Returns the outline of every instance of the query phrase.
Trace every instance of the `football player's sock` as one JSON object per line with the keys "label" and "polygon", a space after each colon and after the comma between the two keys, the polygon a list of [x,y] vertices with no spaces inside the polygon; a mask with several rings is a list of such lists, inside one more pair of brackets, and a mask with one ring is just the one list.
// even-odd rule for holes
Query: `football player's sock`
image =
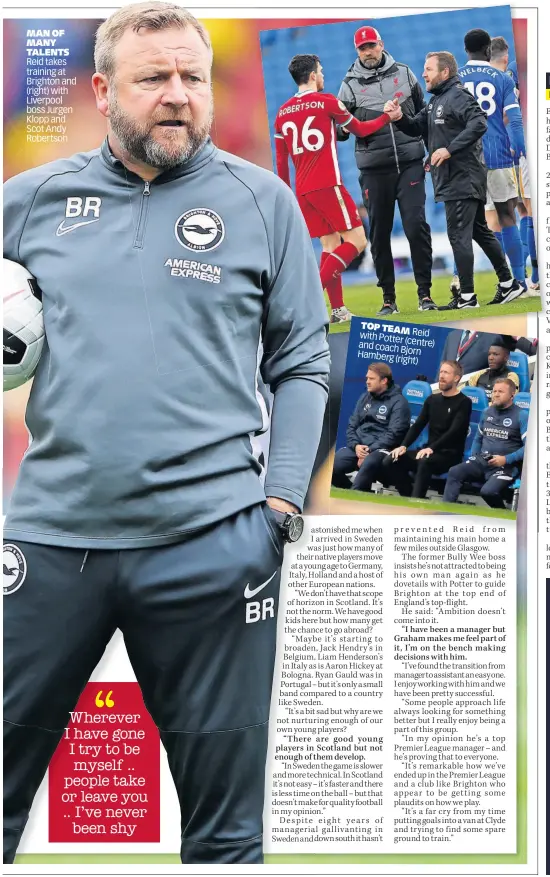
{"label": "football player's sock", "polygon": [[[336,309],[344,305],[342,284],[340,275],[336,275],[338,276],[329,280],[326,285],[325,289],[332,309]],[[321,279],[323,276],[323,268],[330,253],[324,251],[321,253],[320,266]]]}
{"label": "football player's sock", "polygon": [[343,288],[341,275],[338,275],[334,278],[330,279],[327,283],[326,290],[332,310],[344,307]]}
{"label": "football player's sock", "polygon": [[[322,251],[321,254],[320,261],[320,265],[319,269],[321,278],[322,278],[323,274],[322,274],[325,263],[327,258],[328,258],[329,254],[328,252]],[[330,295],[329,297],[329,302],[330,300]]]}
{"label": "football player's sock", "polygon": [[323,288],[327,289],[327,295],[328,293],[327,285],[331,279],[333,279],[340,275],[357,256],[358,252],[357,248],[352,244],[348,242],[344,242],[337,247],[334,251],[326,254],[326,258],[321,262],[320,273],[321,281]]}
{"label": "football player's sock", "polygon": [[495,231],[493,233],[500,245],[504,252],[504,246],[502,234],[502,231]]}
{"label": "football player's sock", "polygon": [[514,278],[525,285],[525,264],[523,255],[523,248],[519,231],[516,225],[503,227],[501,232],[504,251],[510,263],[511,270]]}
{"label": "football player's sock", "polygon": [[520,235],[524,251],[525,263],[530,256],[528,239],[529,233],[529,220],[533,217],[525,216],[521,218],[519,227],[520,231]]}
{"label": "football player's sock", "polygon": [[531,215],[524,218],[527,220],[527,229],[528,231],[527,240],[532,269],[531,276],[531,283],[538,283],[539,281],[538,263],[537,258],[535,234],[533,218]]}

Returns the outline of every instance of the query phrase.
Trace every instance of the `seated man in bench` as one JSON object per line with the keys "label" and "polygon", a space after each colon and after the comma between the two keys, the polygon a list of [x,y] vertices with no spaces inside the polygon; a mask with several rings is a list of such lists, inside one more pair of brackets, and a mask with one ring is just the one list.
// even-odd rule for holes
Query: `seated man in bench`
{"label": "seated man in bench", "polygon": [[[417,419],[410,427],[401,446],[394,449],[384,462],[382,482],[396,486],[401,496],[424,498],[433,475],[439,475],[448,471],[450,467],[462,460],[467,436],[472,404],[471,400],[459,391],[458,386],[463,374],[461,363],[451,360],[444,360],[440,366],[438,383],[440,392],[431,394],[425,401]],[[424,448],[409,451],[409,446],[413,444],[427,425],[428,441]]]}
{"label": "seated man in bench", "polygon": [[525,439],[527,433],[528,411],[515,405],[514,398],[516,387],[514,382],[508,378],[500,378],[494,383],[491,406],[484,411],[472,447],[472,454],[466,462],[452,467],[449,472],[443,499],[447,502],[456,502],[463,484],[474,482],[482,482],[480,495],[491,508],[504,508],[503,494],[517,476],[519,472],[518,464],[523,460]]}
{"label": "seated man in bench", "polygon": [[490,403],[492,396],[492,392],[495,382],[501,378],[509,378],[516,385],[516,389],[519,389],[519,380],[518,375],[507,367],[507,362],[514,343],[510,336],[504,336],[502,343],[494,343],[489,347],[487,368],[472,374],[468,381],[468,386],[478,387],[484,390]]}
{"label": "seated man in bench", "polygon": [[335,457],[332,480],[333,487],[351,488],[349,473],[358,470],[352,489],[367,491],[371,489],[372,482],[377,480],[383,463],[388,453],[402,441],[410,422],[410,408],[399,387],[394,384],[391,368],[387,363],[381,362],[369,365],[366,377],[367,391],[361,395],[349,420],[346,435],[347,447],[337,450]]}

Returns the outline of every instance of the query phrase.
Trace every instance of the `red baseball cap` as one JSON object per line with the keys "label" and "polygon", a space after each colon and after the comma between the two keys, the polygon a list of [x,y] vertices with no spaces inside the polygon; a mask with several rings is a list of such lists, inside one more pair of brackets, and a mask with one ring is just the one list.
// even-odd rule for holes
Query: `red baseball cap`
{"label": "red baseball cap", "polygon": [[355,32],[354,39],[355,49],[366,43],[376,43],[382,40],[378,31],[374,27],[368,26],[364,26]]}

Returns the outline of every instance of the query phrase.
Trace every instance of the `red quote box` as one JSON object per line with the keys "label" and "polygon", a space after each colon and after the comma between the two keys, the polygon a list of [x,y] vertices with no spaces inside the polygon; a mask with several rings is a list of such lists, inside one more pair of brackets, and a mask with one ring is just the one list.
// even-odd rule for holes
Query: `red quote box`
{"label": "red quote box", "polygon": [[146,709],[137,683],[123,682],[87,684],[54,755],[49,768],[49,842],[160,842],[160,740],[158,731]]}

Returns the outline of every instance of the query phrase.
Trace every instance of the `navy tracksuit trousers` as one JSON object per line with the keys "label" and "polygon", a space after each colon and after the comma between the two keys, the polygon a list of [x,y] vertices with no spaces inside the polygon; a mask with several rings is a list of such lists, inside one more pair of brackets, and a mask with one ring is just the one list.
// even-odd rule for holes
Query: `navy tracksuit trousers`
{"label": "navy tracksuit trousers", "polygon": [[480,490],[480,495],[490,507],[502,510],[505,506],[502,495],[514,480],[518,472],[517,466],[507,465],[500,467],[490,466],[485,459],[480,456],[476,456],[463,463],[452,467],[449,471],[443,498],[444,502],[456,502],[458,498],[463,483],[484,482]]}
{"label": "navy tracksuit trousers", "polygon": [[[346,447],[338,450],[335,455],[332,479],[332,485],[346,489],[370,491],[373,481],[377,481],[382,470],[382,466],[389,452],[385,450],[379,450],[369,453],[359,468],[355,452]],[[357,475],[352,485],[347,474],[357,470]]]}
{"label": "navy tracksuit trousers", "polygon": [[4,862],[12,863],[36,792],[79,697],[116,628],[120,628],[147,707],[159,729],[181,805],[182,863],[262,863],[262,819],[269,711],[275,654],[277,606],[284,541],[268,506],[257,505],[202,531],[192,532],[174,544],[143,549],[90,551],[24,542],[15,543],[26,559],[26,574],[22,585],[4,596]]}
{"label": "navy tracksuit trousers", "polygon": [[391,246],[391,237],[394,220],[395,204],[398,204],[404,231],[410,246],[412,266],[420,297],[429,296],[432,284],[432,245],[431,232],[425,216],[425,175],[423,162],[419,160],[401,169],[383,173],[377,168],[361,170],[359,179],[364,203],[368,213],[371,251],[379,286],[382,290],[384,301],[395,301],[395,272]]}

